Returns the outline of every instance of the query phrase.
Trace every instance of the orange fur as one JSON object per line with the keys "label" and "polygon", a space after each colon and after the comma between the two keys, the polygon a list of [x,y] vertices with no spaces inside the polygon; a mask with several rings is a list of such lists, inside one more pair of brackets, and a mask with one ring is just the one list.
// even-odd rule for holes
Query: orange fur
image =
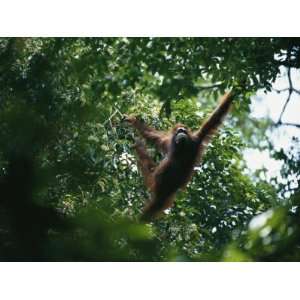
{"label": "orange fur", "polygon": [[177,190],[186,186],[192,175],[194,166],[202,157],[206,146],[222,123],[223,120],[230,108],[233,97],[232,91],[222,97],[220,103],[207,120],[203,124],[198,131],[193,133],[186,127],[182,124],[177,124],[169,133],[161,132],[147,126],[135,117],[127,117],[127,121],[135,127],[145,139],[152,142],[166,155],[157,167],[148,154],[144,144],[137,142],[136,149],[139,159],[139,166],[144,177],[145,183],[151,193],[151,200],[146,204],[141,217],[142,221],[149,221],[157,217],[166,209],[172,206]]}

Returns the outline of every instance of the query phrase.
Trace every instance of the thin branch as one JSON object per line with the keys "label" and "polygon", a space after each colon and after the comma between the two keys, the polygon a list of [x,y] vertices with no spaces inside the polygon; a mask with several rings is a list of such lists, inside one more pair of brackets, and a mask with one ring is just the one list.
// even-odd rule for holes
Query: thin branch
{"label": "thin branch", "polygon": [[288,70],[287,76],[288,74],[289,87],[292,91],[293,87],[293,86],[291,78],[291,67],[289,67]]}
{"label": "thin branch", "polygon": [[300,124],[286,122],[282,122],[282,117],[291,98],[292,93],[294,92],[300,95],[300,91],[294,88],[293,85],[291,77],[291,67],[289,67],[288,70],[287,77],[288,75],[289,88],[287,88],[280,90],[272,89],[278,92],[289,91],[288,96],[281,112],[277,123],[275,125],[276,127],[281,125],[284,126],[291,126],[295,127],[300,128]]}
{"label": "thin branch", "polygon": [[300,95],[300,90],[298,90],[294,88],[293,87],[293,91]]}
{"label": "thin branch", "polygon": [[109,122],[111,122],[111,119],[117,114],[119,114],[122,118],[124,116],[117,108],[114,112],[114,113],[111,114],[108,119],[103,122],[103,125],[105,125]]}
{"label": "thin branch", "polygon": [[[282,117],[289,102],[294,89],[291,77],[291,67],[288,67],[288,71],[287,73],[289,85],[288,91],[289,93],[285,103],[281,112],[277,123],[280,124],[282,124]],[[289,51],[287,55],[287,59],[290,60],[291,52]]]}
{"label": "thin branch", "polygon": [[[290,90],[290,88],[285,88],[280,90],[278,89],[272,88],[272,90],[278,93],[285,92]],[[292,90],[294,92],[300,95],[300,90],[298,90],[293,87]]]}
{"label": "thin branch", "polygon": [[292,126],[298,128],[300,128],[300,124],[285,122],[280,122],[275,125],[276,126]]}
{"label": "thin branch", "polygon": [[278,93],[285,92],[285,91],[289,91],[289,88],[285,88],[280,90],[273,88],[272,89],[272,90]]}
{"label": "thin branch", "polygon": [[287,106],[291,98],[292,92],[292,90],[289,90],[289,93],[286,101],[280,114],[278,122],[279,123],[281,124],[282,117]]}

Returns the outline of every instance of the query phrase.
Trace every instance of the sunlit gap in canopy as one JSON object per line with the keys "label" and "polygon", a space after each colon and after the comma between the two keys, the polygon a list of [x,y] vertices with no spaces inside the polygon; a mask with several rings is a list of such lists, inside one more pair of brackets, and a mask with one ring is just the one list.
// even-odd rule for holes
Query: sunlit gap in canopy
{"label": "sunlit gap in canopy", "polygon": [[[252,97],[251,112],[250,117],[257,119],[270,118],[275,125],[278,121],[288,96],[288,91],[289,85],[287,73],[287,69],[282,66],[280,74],[272,86],[273,90],[265,94],[263,90],[259,90],[256,95]],[[283,165],[283,161],[276,160],[271,158],[269,150],[261,150],[250,148],[244,150],[244,156],[247,166],[251,172],[261,169],[265,169],[265,180],[270,181],[272,177],[276,177],[283,183],[283,179],[280,174],[280,170]],[[280,125],[272,130],[268,129],[265,134],[266,138],[272,142],[276,151],[282,149],[285,151],[289,150],[293,136],[300,138],[300,127]],[[293,93],[287,106],[282,116],[282,123],[295,124],[300,124],[300,93]],[[300,90],[300,71],[291,68],[291,80],[295,89]],[[286,90],[278,94],[279,90]],[[296,177],[294,181],[296,185]]]}

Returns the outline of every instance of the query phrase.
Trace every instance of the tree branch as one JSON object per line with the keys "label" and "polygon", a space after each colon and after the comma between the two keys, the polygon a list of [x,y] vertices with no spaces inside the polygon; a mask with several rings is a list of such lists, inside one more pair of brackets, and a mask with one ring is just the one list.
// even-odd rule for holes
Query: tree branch
{"label": "tree branch", "polygon": [[298,90],[294,88],[293,87],[293,91],[300,95],[300,90]]}
{"label": "tree branch", "polygon": [[273,88],[272,89],[272,90],[278,93],[284,92],[289,90],[289,88],[285,88],[280,90]]}
{"label": "tree branch", "polygon": [[[278,89],[272,88],[272,90],[278,93],[285,92],[285,91],[289,91],[291,89],[289,88],[285,88],[280,90]],[[298,90],[293,87],[292,90],[294,92],[300,95],[300,90]]]}
{"label": "tree branch", "polygon": [[111,119],[117,114],[119,114],[121,117],[122,119],[124,116],[117,108],[109,117],[108,119],[103,122],[103,125],[105,125],[109,122],[111,122]]}
{"label": "tree branch", "polygon": [[[291,77],[291,66],[288,67],[287,75],[288,79],[289,87],[280,91],[280,90],[276,92],[289,91],[288,96],[281,112],[277,123],[279,125],[283,124],[282,121],[282,117],[285,111],[287,106],[290,101],[292,93],[295,92],[300,95],[300,91],[296,90],[293,86],[293,83]],[[291,56],[291,49],[289,49],[287,55],[287,61],[290,62]],[[291,123],[283,123],[287,125]]]}
{"label": "tree branch", "polygon": [[282,122],[282,117],[287,106],[291,98],[292,92],[294,92],[290,89],[289,88],[289,93],[286,101],[280,114],[278,122],[279,123],[281,124]]}
{"label": "tree branch", "polygon": [[280,122],[275,125],[276,127],[279,126],[292,126],[298,128],[300,128],[300,124],[285,122]]}

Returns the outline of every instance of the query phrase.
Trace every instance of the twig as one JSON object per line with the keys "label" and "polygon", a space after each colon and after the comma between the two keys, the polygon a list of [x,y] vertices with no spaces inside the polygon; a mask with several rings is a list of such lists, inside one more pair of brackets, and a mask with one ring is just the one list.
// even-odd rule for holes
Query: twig
{"label": "twig", "polygon": [[292,89],[293,89],[293,86],[291,78],[291,67],[289,67],[288,70],[287,76],[288,74],[289,88]]}
{"label": "twig", "polygon": [[[289,102],[290,102],[291,96],[294,90],[294,89],[291,77],[291,68],[289,65],[287,75],[288,76],[289,88],[287,89],[289,93],[288,92],[288,96],[281,112],[278,120],[277,124],[282,124],[282,117]],[[289,50],[287,54],[287,60],[290,61],[291,55],[291,50]]]}
{"label": "twig", "polygon": [[[285,91],[289,91],[291,89],[289,88],[285,88],[280,90],[278,89],[272,88],[272,90],[278,93],[285,92]],[[292,90],[294,92],[300,95],[300,90],[298,90],[293,87]]]}
{"label": "twig", "polygon": [[275,125],[276,126],[291,126],[295,127],[300,128],[300,124],[292,123],[284,122],[280,122]]}
{"label": "twig", "polygon": [[280,90],[273,88],[272,89],[272,90],[278,93],[284,92],[289,90],[289,88],[285,88]]}
{"label": "twig", "polygon": [[300,95],[300,90],[298,90],[294,88],[293,87],[293,91]]}
{"label": "twig", "polygon": [[286,101],[280,114],[278,122],[280,125],[282,122],[282,120],[281,122],[283,114],[291,98],[292,92],[292,90],[289,90],[289,93]]}
{"label": "twig", "polygon": [[117,108],[114,112],[114,113],[111,114],[107,120],[103,122],[103,125],[105,125],[109,122],[111,122],[111,119],[117,114],[119,114],[122,118],[124,116]]}

